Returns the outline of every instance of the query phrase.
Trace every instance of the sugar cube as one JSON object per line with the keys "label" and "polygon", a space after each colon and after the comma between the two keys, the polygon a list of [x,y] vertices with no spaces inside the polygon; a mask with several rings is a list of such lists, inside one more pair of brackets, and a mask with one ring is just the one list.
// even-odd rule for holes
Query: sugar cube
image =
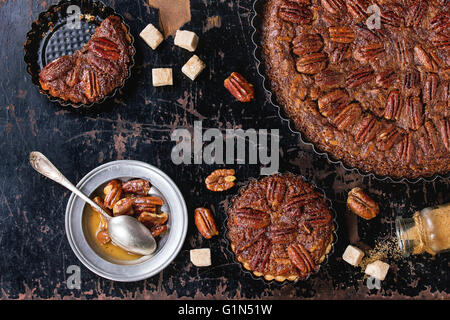
{"label": "sugar cube", "polygon": [[199,39],[197,35],[193,32],[185,30],[177,30],[176,33],[175,37],[174,42],[175,45],[183,48],[191,52],[195,51],[196,48],[198,44]]}
{"label": "sugar cube", "polygon": [[142,31],[139,36],[154,50],[156,49],[163,40],[163,36],[157,28],[151,24],[148,24]]}
{"label": "sugar cube", "polygon": [[368,264],[365,270],[365,273],[373,277],[382,281],[384,280],[388,272],[390,266],[386,263],[379,260],[375,261],[375,262]]}
{"label": "sugar cube", "polygon": [[364,252],[358,248],[351,245],[348,245],[342,256],[343,260],[350,264],[354,266],[358,266],[362,259],[364,255]]}
{"label": "sugar cube", "polygon": [[193,264],[198,267],[203,267],[212,265],[211,264],[211,253],[209,248],[203,248],[201,249],[194,249],[190,250],[190,259]]}
{"label": "sugar cube", "polygon": [[152,69],[152,78],[153,86],[160,86],[173,85],[172,69],[170,68],[156,68]]}
{"label": "sugar cube", "polygon": [[198,75],[202,72],[206,65],[205,64],[198,56],[194,55],[186,62],[186,63],[182,68],[182,72],[188,77],[192,80],[195,80]]}

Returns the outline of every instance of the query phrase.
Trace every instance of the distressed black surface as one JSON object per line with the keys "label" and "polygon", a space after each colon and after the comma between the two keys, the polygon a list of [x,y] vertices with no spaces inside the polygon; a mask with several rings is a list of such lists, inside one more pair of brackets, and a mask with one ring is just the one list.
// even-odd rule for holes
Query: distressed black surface
{"label": "distressed black surface", "polygon": [[[257,75],[251,38],[252,1],[191,1],[192,21],[184,27],[200,34],[201,42],[196,52],[209,66],[194,83],[181,74],[180,68],[192,54],[173,45],[173,38],[166,39],[154,53],[137,35],[147,23],[158,24],[157,10],[149,7],[145,1],[105,1],[125,17],[136,39],[137,55],[132,77],[120,94],[100,107],[84,111],[74,111],[49,102],[32,84],[23,61],[23,45],[26,33],[40,12],[57,2],[4,0],[0,3],[0,91],[0,160],[0,254],[0,297],[4,299],[29,298],[182,298],[357,298],[449,298],[449,253],[434,257],[427,255],[391,262],[391,269],[380,290],[368,290],[359,269],[348,265],[339,258],[349,241],[345,221],[345,194],[354,186],[364,187],[380,202],[382,209],[380,216],[369,222],[359,220],[360,237],[366,244],[373,245],[375,240],[390,236],[394,229],[394,218],[398,215],[412,215],[418,208],[450,201],[450,180],[446,179],[413,184],[384,182],[347,171],[339,165],[331,164],[300,143],[298,138],[278,116],[276,109],[269,103],[262,86],[262,79]],[[280,130],[281,171],[289,171],[303,175],[325,191],[338,215],[338,241],[328,262],[319,273],[307,281],[281,285],[254,279],[237,265],[228,251],[224,233],[225,207],[238,188],[216,194],[205,190],[203,179],[219,165],[173,165],[169,155],[174,144],[170,139],[170,133],[177,127],[192,128],[195,120],[203,120],[203,128],[271,128]],[[185,197],[191,219],[194,207],[210,206],[217,218],[221,235],[210,240],[201,239],[191,220],[183,249],[173,263],[156,277],[135,283],[119,283],[100,278],[82,266],[70,249],[64,230],[64,214],[69,192],[34,172],[28,163],[28,153],[34,150],[42,151],[71,181],[76,182],[99,164],[118,159],[132,159],[145,161],[162,169],[176,182]],[[223,79],[233,71],[239,71],[256,85],[257,100],[246,105],[236,102],[223,87]],[[175,78],[173,87],[153,88],[151,84],[151,67],[173,66]],[[195,268],[189,263],[189,249],[200,247],[212,247],[213,267]],[[66,286],[66,268],[73,264],[81,266],[82,290],[69,290]],[[259,176],[259,165],[235,165],[240,187],[250,178]],[[207,30],[206,19],[218,15],[221,19],[221,27]]]}

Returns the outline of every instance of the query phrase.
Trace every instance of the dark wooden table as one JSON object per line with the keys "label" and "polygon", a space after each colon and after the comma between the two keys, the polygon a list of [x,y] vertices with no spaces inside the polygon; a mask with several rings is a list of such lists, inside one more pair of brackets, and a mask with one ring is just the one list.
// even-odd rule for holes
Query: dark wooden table
{"label": "dark wooden table", "polygon": [[[341,255],[349,241],[345,204],[346,194],[352,187],[359,186],[368,190],[381,204],[382,214],[371,222],[358,220],[359,237],[371,247],[375,241],[393,236],[395,216],[412,215],[418,208],[450,201],[450,180],[446,179],[416,183],[381,181],[344,169],[341,165],[329,163],[324,156],[317,155],[289,129],[286,121],[282,121],[264,91],[253,54],[254,46],[251,40],[251,19],[253,15],[253,1],[191,1],[192,20],[184,28],[195,31],[202,39],[196,53],[207,63],[207,68],[195,82],[188,81],[179,70],[191,54],[173,46],[173,38],[169,38],[154,52],[137,36],[147,23],[158,24],[158,13],[143,0],[105,1],[125,17],[136,39],[137,55],[132,77],[118,96],[100,107],[82,111],[75,111],[50,102],[32,84],[23,61],[23,46],[26,34],[38,14],[57,1],[0,1],[0,144],[1,148],[0,187],[0,299],[29,298],[135,298],[158,299],[197,298],[276,298],[293,299],[304,298],[325,299],[409,298],[450,299],[449,253],[433,257],[426,255],[391,262],[391,269],[380,290],[367,288],[362,271],[342,262]],[[203,179],[219,165],[174,165],[169,157],[174,144],[169,135],[177,128],[192,128],[195,120],[201,120],[204,128],[279,129],[281,137],[280,150],[281,172],[289,171],[303,175],[325,191],[337,213],[338,240],[327,264],[308,281],[281,285],[254,279],[234,261],[227,248],[223,224],[226,207],[237,188],[224,193],[211,193],[204,188]],[[47,155],[70,180],[76,182],[98,165],[117,159],[141,160],[159,167],[177,183],[187,202],[190,220],[187,238],[179,255],[163,272],[147,280],[131,283],[112,282],[96,276],[79,262],[69,246],[64,229],[64,214],[69,192],[34,172],[28,163],[28,153],[36,149]],[[233,71],[239,71],[255,84],[257,100],[248,104],[237,103],[223,87],[223,79]],[[198,234],[192,222],[193,209],[199,206],[210,206],[217,218],[221,236],[206,241]],[[156,66],[173,66],[175,73],[174,87],[154,88],[151,84],[151,69]],[[189,249],[209,246],[212,250],[213,266],[206,268],[196,268],[189,262]],[[259,175],[260,165],[234,165],[240,186]],[[68,289],[66,283],[68,265],[81,266],[81,289]],[[211,16],[220,16],[222,26],[210,29],[205,21]]]}

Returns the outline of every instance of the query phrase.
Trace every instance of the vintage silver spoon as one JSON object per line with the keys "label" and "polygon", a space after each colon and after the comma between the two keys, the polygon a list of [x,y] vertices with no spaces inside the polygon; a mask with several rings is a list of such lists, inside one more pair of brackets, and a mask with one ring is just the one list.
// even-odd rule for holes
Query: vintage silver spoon
{"label": "vintage silver spoon", "polygon": [[156,242],[150,231],[141,223],[136,219],[130,216],[124,215],[113,217],[109,215],[97,204],[73,185],[41,152],[30,152],[30,163],[33,168],[40,173],[50,179],[64,186],[97,210],[102,213],[107,220],[108,225],[107,229],[112,242],[127,251],[141,255],[151,255],[156,249]]}

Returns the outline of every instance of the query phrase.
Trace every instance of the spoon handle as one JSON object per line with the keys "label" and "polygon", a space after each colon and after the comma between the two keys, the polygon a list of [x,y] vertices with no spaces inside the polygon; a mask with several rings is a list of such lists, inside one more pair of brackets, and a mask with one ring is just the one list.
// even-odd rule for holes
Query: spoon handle
{"label": "spoon handle", "polygon": [[30,164],[35,170],[41,174],[65,187],[81,198],[90,205],[99,211],[108,219],[110,219],[110,217],[103,209],[87,196],[78,189],[57,169],[42,153],[34,151],[30,153]]}

